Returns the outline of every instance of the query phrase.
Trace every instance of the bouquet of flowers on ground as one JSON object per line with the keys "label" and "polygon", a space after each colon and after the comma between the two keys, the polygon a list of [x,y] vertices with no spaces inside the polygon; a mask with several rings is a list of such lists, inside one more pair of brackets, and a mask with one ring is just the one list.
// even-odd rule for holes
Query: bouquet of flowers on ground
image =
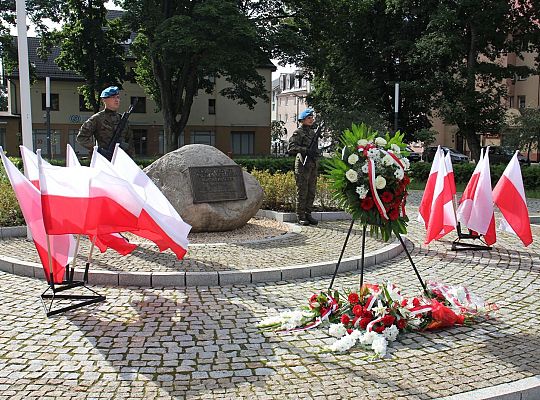
{"label": "bouquet of flowers on ground", "polygon": [[340,324],[331,325],[329,334],[339,338],[329,349],[335,351],[346,351],[358,342],[363,345],[368,346],[379,356],[385,356],[388,343],[394,341],[400,332],[405,331],[408,325],[408,318],[407,301],[400,293],[397,287],[391,283],[386,283],[381,285],[369,284],[363,285],[359,291],[348,293],[346,303],[344,300],[341,310]]}
{"label": "bouquet of flowers on ground", "polygon": [[331,294],[323,292],[314,293],[310,298],[307,306],[303,306],[298,310],[281,312],[280,314],[268,318],[259,323],[258,327],[262,329],[269,330],[280,331],[284,333],[301,331],[316,327],[327,320],[334,321],[338,319],[338,311],[340,307],[339,294],[336,290]]}
{"label": "bouquet of flowers on ground", "polygon": [[341,207],[351,213],[354,219],[359,220],[362,224],[370,226],[371,233],[376,235],[380,234],[385,241],[389,240],[391,232],[406,233],[406,225],[408,219],[405,213],[405,205],[407,194],[407,186],[410,182],[407,172],[410,166],[407,156],[406,146],[403,142],[404,135],[397,132],[391,137],[388,133],[381,135],[364,124],[358,125],[353,124],[351,129],[343,132],[340,142],[342,147],[330,160],[328,166],[328,176],[334,193],[335,199]]}
{"label": "bouquet of flowers on ground", "polygon": [[413,298],[410,310],[410,316],[416,317],[416,319],[411,319],[411,323],[419,330],[433,330],[460,325],[469,324],[482,317],[487,317],[490,311],[497,311],[497,306],[493,304],[489,304],[475,294],[469,292],[467,288],[460,286],[453,286],[431,281],[427,281],[427,289],[423,296]]}

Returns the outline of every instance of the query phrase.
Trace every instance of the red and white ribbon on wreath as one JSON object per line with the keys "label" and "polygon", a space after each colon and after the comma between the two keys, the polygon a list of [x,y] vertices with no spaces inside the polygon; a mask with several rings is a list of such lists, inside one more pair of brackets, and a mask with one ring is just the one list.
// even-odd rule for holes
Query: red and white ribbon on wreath
{"label": "red and white ribbon on wreath", "polygon": [[329,318],[332,313],[336,312],[339,306],[338,302],[334,299],[328,295],[329,301],[326,303],[330,305],[326,311],[318,317],[311,323],[303,327],[283,330],[284,331],[278,331],[278,333],[288,333],[305,331],[314,328],[318,326],[327,319]]}
{"label": "red and white ribbon on wreath", "polygon": [[375,179],[375,164],[373,158],[368,158],[367,162],[368,168],[368,177],[370,189],[373,196],[374,202],[381,216],[385,220],[389,219],[386,212],[385,208],[379,196],[376,188]]}

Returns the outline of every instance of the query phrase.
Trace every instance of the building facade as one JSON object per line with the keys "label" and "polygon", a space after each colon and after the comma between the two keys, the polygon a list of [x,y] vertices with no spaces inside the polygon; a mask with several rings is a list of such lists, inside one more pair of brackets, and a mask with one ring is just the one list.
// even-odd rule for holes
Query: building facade
{"label": "building facade", "polygon": [[[66,143],[71,144],[80,156],[88,155],[88,150],[77,144],[75,139],[80,127],[93,113],[85,107],[83,100],[77,89],[84,80],[75,73],[60,70],[54,61],[59,51],[54,50],[48,60],[44,61],[37,56],[38,38],[28,38],[29,60],[34,65],[37,78],[31,86],[31,101],[33,140],[34,151],[39,148],[47,158],[65,158]],[[195,143],[213,145],[228,155],[265,155],[270,153],[271,102],[260,100],[252,110],[218,94],[227,84],[226,79],[218,78],[213,92],[209,94],[201,90],[194,99],[188,123],[179,139],[179,146]],[[164,154],[163,117],[153,101],[136,82],[127,80],[122,84],[120,112],[124,112],[137,97],[139,101],[128,121],[133,132],[136,157],[157,156]],[[19,155],[18,147],[22,142],[20,112],[20,87],[17,73],[10,76],[4,76],[8,89],[8,112],[0,112],[0,143],[10,155]],[[52,154],[47,154],[47,141],[45,101],[45,79],[49,75],[51,82],[51,106],[50,117]],[[269,98],[271,94],[271,73],[277,68],[269,61],[267,65],[263,65],[257,70],[265,79]],[[128,60],[125,64],[129,72],[134,65],[134,60]]]}

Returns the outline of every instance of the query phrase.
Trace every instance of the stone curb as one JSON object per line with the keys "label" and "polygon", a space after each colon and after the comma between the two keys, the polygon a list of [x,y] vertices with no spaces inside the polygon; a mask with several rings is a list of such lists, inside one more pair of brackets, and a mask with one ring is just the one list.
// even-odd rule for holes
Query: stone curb
{"label": "stone curb", "polygon": [[[256,283],[268,283],[295,279],[319,277],[333,274],[337,263],[337,260],[315,263],[285,266],[269,269],[234,270],[207,272],[120,272],[90,269],[88,278],[89,284],[112,286],[161,287],[205,286],[219,286]],[[45,279],[41,264],[21,261],[7,256],[0,256],[0,271],[8,272],[18,275]],[[372,252],[366,253],[364,264],[365,268],[375,265],[395,257],[403,252],[403,248],[397,238],[394,242]],[[296,218],[295,213],[280,213],[261,209],[257,215],[278,220],[285,223]],[[339,272],[349,272],[359,269],[361,256],[343,259],[340,265]],[[313,213],[314,218],[325,220],[350,219],[350,215],[343,212],[332,212],[330,213]],[[75,279],[82,279],[84,268],[75,268]],[[290,225],[291,232],[296,232],[302,230],[297,225]],[[26,235],[26,227],[19,227],[18,233],[23,232],[22,236]]]}
{"label": "stone curb", "polygon": [[522,379],[514,382],[507,383],[463,393],[446,397],[440,398],[437,400],[531,400],[540,399],[540,375],[536,375],[531,377]]}
{"label": "stone curb", "polygon": [[[237,271],[233,270],[208,272],[117,272],[102,270],[89,270],[89,284],[111,286],[162,287],[205,286],[221,286],[239,284],[266,283],[297,279],[318,277],[333,274],[337,260],[301,265],[284,266],[279,268],[254,269]],[[0,256],[0,271],[8,272],[17,275],[36,278],[45,280],[41,264],[23,261],[5,256]],[[403,251],[401,244],[397,240],[382,248],[365,254],[365,268],[375,265],[395,257]],[[360,256],[342,259],[338,272],[347,272],[354,271],[360,268]],[[75,279],[82,279],[84,269],[75,267]]]}

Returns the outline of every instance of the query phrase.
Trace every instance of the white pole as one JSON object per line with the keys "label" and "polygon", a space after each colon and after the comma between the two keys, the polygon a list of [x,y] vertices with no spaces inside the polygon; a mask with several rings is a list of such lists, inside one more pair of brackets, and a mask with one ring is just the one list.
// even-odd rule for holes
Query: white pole
{"label": "white pole", "polygon": [[50,108],[50,77],[47,76],[46,79],[46,108]]}
{"label": "white pole", "polygon": [[399,111],[399,83],[395,83],[395,93],[394,98],[395,102],[394,107],[394,131],[398,131]]}
{"label": "white pole", "polygon": [[[18,36],[18,56],[19,64],[18,66],[19,72],[21,111],[22,144],[33,152],[32,129],[32,121],[31,110],[30,91],[29,68],[26,23],[26,15],[25,0],[16,0],[16,21]],[[29,228],[27,228],[27,239],[31,240],[32,236]]]}
{"label": "white pole", "polygon": [[32,119],[31,112],[30,89],[29,71],[28,50],[26,24],[26,17],[25,0],[16,0],[16,5],[17,17],[16,21],[18,36],[18,57],[19,63],[18,67],[19,71],[20,88],[21,108],[22,142],[24,146],[33,151],[32,132]]}

